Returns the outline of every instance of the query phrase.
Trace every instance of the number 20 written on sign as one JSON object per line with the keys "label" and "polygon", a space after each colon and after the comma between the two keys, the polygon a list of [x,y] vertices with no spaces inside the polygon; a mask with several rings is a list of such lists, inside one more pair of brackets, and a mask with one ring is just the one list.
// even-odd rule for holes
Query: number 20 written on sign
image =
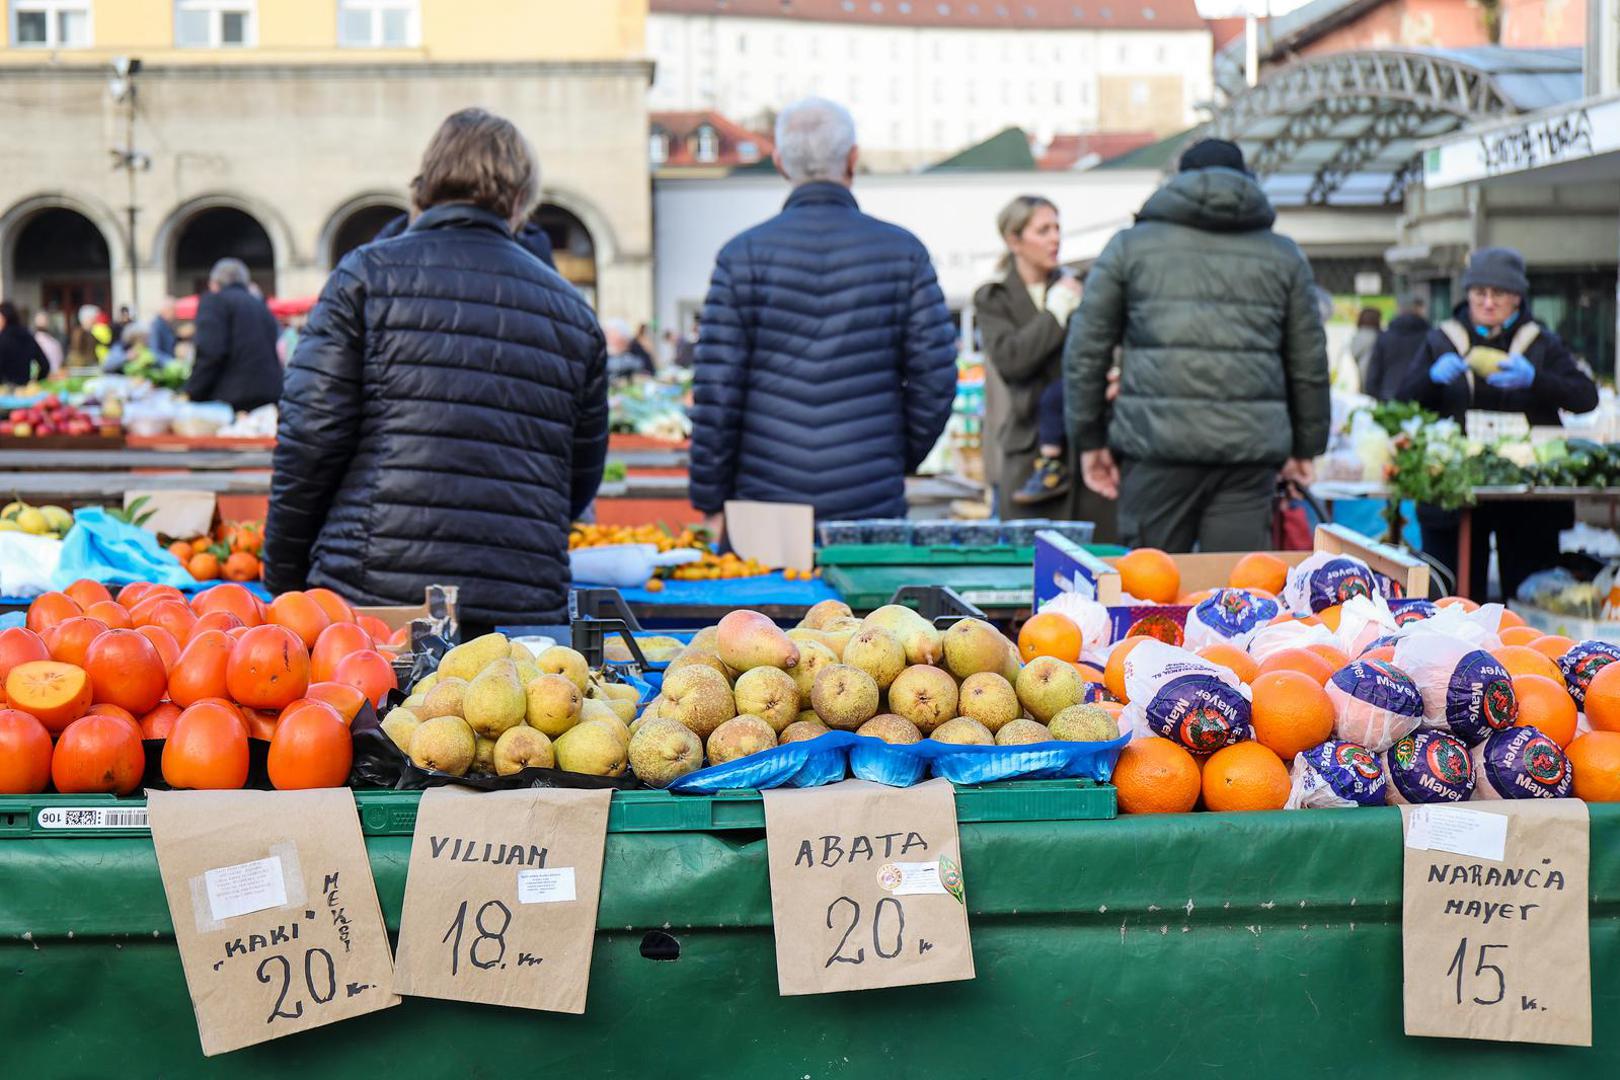
{"label": "number 20 written on sign", "polygon": [[[300,1019],[304,1012],[304,1002],[296,997],[291,1004],[292,1011],[286,1011],[288,995],[292,987],[292,965],[286,956],[275,954],[264,958],[257,967],[256,976],[260,983],[272,984],[278,976],[271,969],[279,967],[280,989],[270,1015],[266,1019],[267,1024],[279,1019]],[[324,1006],[335,998],[337,991],[335,966],[331,955],[325,948],[313,947],[305,950],[303,964],[305,985],[314,1004]],[[318,977],[316,968],[324,968],[324,973]]]}
{"label": "number 20 written on sign", "polygon": [[[826,927],[836,932],[838,925],[844,925],[842,936],[824,964],[824,968],[839,963],[858,965],[867,961],[866,947],[850,943],[860,927],[862,916],[861,904],[847,896],[840,896],[827,906]],[[873,951],[879,958],[887,960],[900,956],[905,946],[905,915],[903,906],[897,898],[883,896],[876,904],[872,914],[870,930]],[[932,946],[925,941],[919,941],[919,952],[925,952]],[[892,905],[892,913],[886,918],[886,905]],[[892,931],[890,939],[885,942],[885,935]],[[852,956],[845,949],[853,949]]]}

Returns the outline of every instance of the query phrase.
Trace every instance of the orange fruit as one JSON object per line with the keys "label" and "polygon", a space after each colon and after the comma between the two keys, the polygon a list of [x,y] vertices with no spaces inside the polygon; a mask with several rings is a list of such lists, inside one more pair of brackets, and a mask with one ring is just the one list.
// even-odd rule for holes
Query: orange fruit
{"label": "orange fruit", "polygon": [[389,660],[373,649],[363,649],[348,654],[338,661],[332,673],[331,681],[349,685],[358,689],[376,706],[380,707],[388,691],[397,688],[397,677]]}
{"label": "orange fruit", "polygon": [[208,630],[214,630],[223,632],[238,627],[246,626],[242,620],[230,612],[222,610],[214,610],[201,615],[191,629],[190,639],[194,639],[198,634]]}
{"label": "orange fruit", "polygon": [[1044,612],[1033,615],[1021,628],[1018,637],[1018,646],[1021,660],[1026,663],[1038,656],[1054,657],[1072,663],[1078,661],[1083,644],[1080,628],[1068,617],[1056,612]]}
{"label": "orange fruit", "polygon": [[1228,586],[1233,588],[1258,589],[1273,594],[1280,593],[1286,584],[1289,568],[1282,559],[1267,553],[1251,553],[1240,559],[1233,568],[1228,578]]}
{"label": "orange fruit", "polygon": [[1342,606],[1334,605],[1317,612],[1316,616],[1323,625],[1336,633],[1338,631],[1342,615]]}
{"label": "orange fruit", "polygon": [[36,718],[18,710],[0,710],[0,794],[37,794],[43,792],[51,777],[52,742],[50,733]]}
{"label": "orange fruit", "polygon": [[1258,742],[1246,741],[1224,747],[1212,754],[1204,764],[1202,790],[1206,809],[1213,811],[1273,810],[1284,807],[1291,787],[1287,768],[1275,752]]}
{"label": "orange fruit", "polygon": [[241,584],[221,584],[198,593],[190,603],[196,615],[205,616],[214,612],[226,612],[236,617],[244,626],[256,626],[263,622],[258,599]]}
{"label": "orange fruit", "polygon": [[84,667],[91,681],[95,702],[114,704],[137,716],[150,712],[163,699],[167,684],[167,665],[150,638],[132,630],[109,630],[97,637],[89,646]]}
{"label": "orange fruit", "polygon": [[279,790],[340,787],[347,783],[352,759],[352,738],[347,725],[334,707],[325,702],[306,698],[293,702],[281,713],[271,738],[268,756],[268,775],[273,787]]}
{"label": "orange fruit", "polygon": [[1084,681],[1104,686],[1104,673],[1092,664],[1078,662],[1073,665]]}
{"label": "orange fruit", "polygon": [[183,567],[190,561],[193,551],[190,543],[182,540],[172,542],[166,549]]}
{"label": "orange fruit", "polygon": [[1576,797],[1589,802],[1620,802],[1620,732],[1608,731],[1594,731],[1575,738],[1566,749],[1566,755],[1573,771],[1573,791]]}
{"label": "orange fruit", "polygon": [[183,709],[204,699],[227,697],[226,668],[235,643],[221,630],[203,630],[194,633],[170,671],[168,677],[168,698]]}
{"label": "orange fruit", "polygon": [[85,714],[93,701],[93,690],[90,678],[84,670],[76,666],[55,661],[43,660],[17,664],[7,675],[4,688],[9,707],[23,711],[33,716],[54,734],[60,733],[71,723]]}
{"label": "orange fruit", "polygon": [[1385,645],[1365,651],[1361,656],[1360,660],[1381,660],[1387,662],[1393,662],[1395,651],[1394,645]]}
{"label": "orange fruit", "polygon": [[1514,676],[1529,674],[1543,675],[1555,681],[1561,680],[1562,676],[1557,664],[1544,653],[1526,646],[1505,646],[1492,651],[1492,655]]}
{"label": "orange fruit", "polygon": [[70,597],[60,592],[46,592],[34,599],[28,607],[25,622],[26,628],[37,634],[43,634],[45,630],[58,623],[83,614],[83,608]]}
{"label": "orange fruit", "polygon": [[195,537],[191,542],[191,547],[194,554],[198,554],[206,552],[213,544],[212,539],[206,535]]}
{"label": "orange fruit", "polygon": [[1240,682],[1251,683],[1259,672],[1259,665],[1247,652],[1230,644],[1216,643],[1205,647],[1197,651],[1197,655],[1219,666],[1227,668],[1236,674]]}
{"label": "orange fruit", "polygon": [[1094,703],[1099,707],[1110,714],[1116,721],[1120,721],[1124,707],[1124,703],[1115,701],[1102,701]]}
{"label": "orange fruit", "polygon": [[1125,690],[1124,662],[1129,653],[1143,641],[1152,640],[1144,637],[1128,637],[1116,645],[1110,653],[1104,671],[1104,686],[1119,702],[1128,702]]}
{"label": "orange fruit", "polygon": [[139,787],[144,775],[145,755],[139,731],[121,717],[101,715],[87,715],[73,721],[61,734],[51,760],[52,781],[59,793],[107,793],[127,795]]}
{"label": "orange fruit", "polygon": [[289,628],[300,638],[307,649],[312,649],[320,635],[331,623],[331,619],[320,605],[305,593],[295,591],[284,593],[270,603],[267,622]]}
{"label": "orange fruit", "polygon": [[1176,600],[1177,606],[1193,607],[1212,597],[1214,589],[1206,589],[1196,592],[1183,594]]}
{"label": "orange fruit", "polygon": [[1550,738],[1561,747],[1566,747],[1575,736],[1578,710],[1564,683],[1542,675],[1529,674],[1513,676],[1512,683],[1519,707],[1516,725],[1534,727]]}
{"label": "orange fruit", "polygon": [[9,674],[10,670],[19,664],[31,661],[42,661],[51,659],[49,647],[40,635],[23,627],[13,627],[0,631],[0,684]]}
{"label": "orange fruit", "polygon": [[1273,751],[1285,762],[1291,762],[1296,754],[1316,747],[1332,735],[1335,718],[1334,706],[1326,691],[1311,675],[1299,671],[1278,670],[1262,674],[1255,679],[1252,688],[1253,698],[1251,714],[1255,740]]}
{"label": "orange fruit", "polygon": [[325,611],[332,623],[351,622],[355,620],[355,611],[341,596],[329,589],[319,587],[306,590],[306,595]]}
{"label": "orange fruit", "polygon": [[1560,659],[1574,647],[1575,643],[1572,639],[1559,635],[1547,635],[1540,637],[1528,644],[1530,648],[1556,661]]}
{"label": "orange fruit", "polygon": [[233,582],[257,581],[261,575],[261,565],[259,559],[253,555],[245,552],[235,552],[228,557],[224,565],[223,574],[226,579]]}
{"label": "orange fruit", "polygon": [[1273,653],[1260,663],[1259,671],[1262,675],[1275,671],[1294,671],[1307,674],[1321,686],[1325,686],[1337,669],[1327,660],[1317,653],[1305,648],[1289,648]]}
{"label": "orange fruit", "polygon": [[1499,621],[1499,629],[1517,628],[1526,627],[1525,620],[1518,614],[1508,609],[1504,608]]}
{"label": "orange fruit", "polygon": [[1298,622],[1305,625],[1323,625],[1322,620],[1315,615],[1301,616],[1287,611],[1283,611],[1269,621],[1268,625],[1278,625],[1293,622]]}
{"label": "orange fruit", "polygon": [[309,655],[300,637],[293,631],[280,625],[270,624],[244,629],[234,645],[227,664],[226,679],[231,699],[248,707],[278,710],[305,695],[309,682]]}
{"label": "orange fruit", "polygon": [[[380,641],[391,640],[395,631],[386,624],[382,619],[370,614],[359,614],[354,621],[371,635],[374,641]],[[402,628],[408,628],[408,623]]]}
{"label": "orange fruit", "polygon": [[1585,716],[1593,729],[1620,732],[1620,663],[1603,666],[1592,679],[1587,688],[1585,703]]}
{"label": "orange fruit", "polygon": [[106,624],[96,619],[85,616],[78,616],[63,621],[45,630],[42,636],[49,650],[51,659],[81,667],[85,667],[85,657],[90,644],[109,629]]}
{"label": "orange fruit", "polygon": [[220,575],[221,570],[220,561],[214,554],[205,551],[193,555],[186,563],[187,571],[198,581],[205,581],[217,579]]}
{"label": "orange fruit", "polygon": [[1116,560],[1115,566],[1120,576],[1122,590],[1137,599],[1156,604],[1173,604],[1181,591],[1180,585],[1181,577],[1179,568],[1173,559],[1162,550],[1151,548],[1139,548]]}
{"label": "orange fruit", "polygon": [[1335,672],[1350,664],[1350,659],[1340,650],[1333,646],[1322,644],[1316,644],[1305,647],[1310,651],[1315,653],[1330,664]]}
{"label": "orange fruit", "polygon": [[112,602],[111,594],[104,585],[94,580],[80,578],[63,590],[65,594],[86,610],[92,605],[99,602]]}
{"label": "orange fruit", "polygon": [[310,653],[310,679],[316,682],[331,680],[338,662],[351,653],[376,648],[373,639],[361,627],[351,622],[337,622],[322,630]]}
{"label": "orange fruit", "polygon": [[352,723],[367,700],[363,691],[356,687],[346,684],[329,682],[312,682],[307,689],[307,699],[323,701],[333,706],[346,723]]}
{"label": "orange fruit", "polygon": [[179,706],[165,700],[138,720],[144,739],[165,739],[182,710]]}
{"label": "orange fruit", "polygon": [[248,732],[242,717],[233,707],[216,699],[208,699],[189,706],[176,718],[165,742],[161,763],[164,780],[174,789],[204,789],[225,790],[242,788],[247,779],[249,768]]}
{"label": "orange fruit", "polygon": [[1479,604],[1469,599],[1457,596],[1447,596],[1436,601],[1436,606],[1442,608],[1453,606],[1457,606],[1467,613],[1479,610]]}
{"label": "orange fruit", "polygon": [[92,603],[85,608],[85,616],[99,620],[112,629],[131,629],[132,624],[127,610],[111,600]]}
{"label": "orange fruit", "polygon": [[164,664],[166,671],[170,670],[178,660],[181,650],[179,642],[171,632],[159,626],[149,625],[138,627],[136,631],[149,640],[157,650]]}
{"label": "orange fruit", "polygon": [[1192,811],[1201,793],[1200,770],[1195,759],[1186,749],[1166,738],[1154,737],[1131,741],[1121,753],[1112,775],[1120,813],[1179,813]]}
{"label": "orange fruit", "polygon": [[1499,633],[1499,637],[1503,646],[1528,646],[1545,635],[1538,629],[1520,625],[1503,628]]}

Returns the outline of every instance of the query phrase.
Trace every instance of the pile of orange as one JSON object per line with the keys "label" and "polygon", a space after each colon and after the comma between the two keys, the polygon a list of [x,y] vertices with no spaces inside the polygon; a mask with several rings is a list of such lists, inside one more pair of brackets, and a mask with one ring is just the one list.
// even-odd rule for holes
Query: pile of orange
{"label": "pile of orange", "polygon": [[259,558],[263,542],[263,527],[261,523],[230,522],[221,525],[215,536],[201,536],[173,541],[167,549],[198,582],[223,579],[235,582],[257,581],[262,575],[262,565]]}
{"label": "pile of orange", "polygon": [[402,636],[326,589],[286,593],[265,604],[240,584],[220,584],[187,601],[176,588],[140,583],[124,586],[114,598],[103,585],[82,579],[61,592],[44,593],[29,606],[24,626],[0,631],[0,793],[35,794],[52,784],[59,793],[130,793],[140,785],[146,768],[144,740],[163,740],[161,770],[171,788],[240,789],[247,780],[249,738],[269,741],[269,777],[276,788],[334,787],[346,782],[353,752],[348,726],[368,701],[376,706],[397,685],[391,662],[379,649]]}

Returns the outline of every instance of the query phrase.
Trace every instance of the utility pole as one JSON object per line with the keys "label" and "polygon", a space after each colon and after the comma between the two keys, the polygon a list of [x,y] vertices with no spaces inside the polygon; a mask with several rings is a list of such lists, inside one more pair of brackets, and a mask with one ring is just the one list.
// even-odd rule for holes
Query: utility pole
{"label": "utility pole", "polygon": [[135,129],[137,109],[136,77],[143,67],[140,58],[118,57],[113,62],[114,76],[109,83],[109,90],[115,103],[124,107],[125,133],[122,147],[113,149],[114,168],[124,170],[127,179],[126,234],[127,259],[129,264],[130,306],[132,313],[139,313],[139,295],[136,227],[138,215],[137,192],[137,172],[150,169],[151,157],[135,149]]}

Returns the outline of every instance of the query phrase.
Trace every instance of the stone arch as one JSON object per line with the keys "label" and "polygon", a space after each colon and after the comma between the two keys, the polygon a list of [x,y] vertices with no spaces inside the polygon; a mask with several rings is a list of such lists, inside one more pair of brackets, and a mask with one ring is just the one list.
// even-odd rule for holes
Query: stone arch
{"label": "stone arch", "polygon": [[[235,211],[251,219],[263,232],[269,243],[271,253],[270,270],[277,278],[293,265],[296,254],[291,232],[285,220],[275,208],[255,198],[231,193],[215,193],[192,198],[173,209],[165,218],[155,235],[153,250],[162,269],[167,289],[178,296],[193,292],[192,284],[177,280],[176,258],[180,243],[188,228],[199,216],[214,210]],[[273,294],[273,289],[266,289],[267,294]]]}
{"label": "stone arch", "polygon": [[64,211],[76,215],[92,226],[99,235],[106,252],[106,265],[95,267],[97,280],[103,283],[90,295],[56,298],[66,307],[90,301],[108,309],[112,302],[113,275],[118,268],[127,268],[126,234],[112,210],[95,198],[67,192],[37,194],[18,201],[0,215],[0,295],[19,300],[24,307],[36,307],[46,298],[41,295],[40,283],[30,282],[28,288],[20,292],[17,270],[17,244],[27,229],[43,215],[53,211]]}
{"label": "stone arch", "polygon": [[[398,191],[379,191],[362,192],[346,200],[335,208],[327,218],[317,239],[316,250],[319,265],[324,272],[329,272],[349,249],[360,245],[348,242],[354,238],[356,224],[366,215],[382,216],[376,212],[387,209],[392,217],[408,211],[408,200]],[[373,237],[367,236],[361,243],[367,242]],[[359,231],[367,231],[369,224]]]}
{"label": "stone arch", "polygon": [[609,219],[592,200],[570,189],[548,187],[543,192],[541,206],[555,206],[568,212],[580,221],[591,235],[596,255],[598,266],[618,261],[620,245]]}

